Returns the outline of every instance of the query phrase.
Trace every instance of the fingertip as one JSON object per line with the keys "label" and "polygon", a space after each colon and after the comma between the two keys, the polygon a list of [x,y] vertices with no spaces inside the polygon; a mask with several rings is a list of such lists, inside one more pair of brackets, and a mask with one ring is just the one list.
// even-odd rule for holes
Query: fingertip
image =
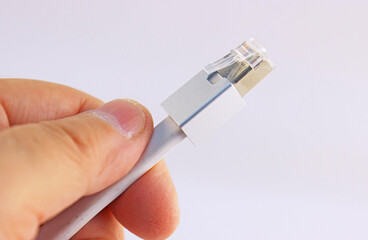
{"label": "fingertip", "polygon": [[109,208],[106,208],[102,211],[90,221],[77,233],[70,240],[91,240],[111,239],[124,240],[124,232],[123,228],[118,221],[117,221]]}
{"label": "fingertip", "polygon": [[95,115],[104,120],[113,126],[124,136],[128,139],[141,133],[145,130],[146,124],[146,114],[143,110],[142,106],[133,101],[127,100],[118,99],[107,103],[100,107],[92,111]]}
{"label": "fingertip", "polygon": [[114,179],[117,180],[121,178],[130,171],[130,170],[139,159],[151,137],[153,130],[153,120],[149,111],[142,105],[132,100],[126,99],[118,99],[107,103],[101,107],[90,112],[106,122],[120,132],[121,136],[123,136],[119,144],[119,148],[116,155],[104,164],[105,167],[99,173],[96,179],[98,183],[96,181],[92,181],[91,188],[88,188],[87,195],[95,192],[110,185]]}
{"label": "fingertip", "polygon": [[144,127],[145,131],[151,135],[153,131],[154,127],[153,119],[151,114],[149,110],[143,105],[137,101],[130,99],[124,99],[124,101],[126,101],[130,102],[134,104],[144,113],[145,117],[145,125]]}
{"label": "fingertip", "polygon": [[167,239],[175,230],[179,223],[180,217],[180,213],[176,191],[164,161],[161,161],[136,182],[123,194],[112,203],[111,206],[112,211],[116,218],[123,226],[136,235],[144,239]]}

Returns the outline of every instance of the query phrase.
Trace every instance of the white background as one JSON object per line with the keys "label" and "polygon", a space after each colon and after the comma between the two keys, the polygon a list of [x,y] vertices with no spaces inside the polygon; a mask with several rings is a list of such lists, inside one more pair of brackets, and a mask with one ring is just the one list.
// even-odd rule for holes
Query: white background
{"label": "white background", "polygon": [[[221,57],[249,37],[254,37],[266,47],[278,68],[246,96],[248,107],[202,146],[195,148],[187,141],[165,157],[178,190],[182,217],[180,225],[171,239],[281,239],[368,239],[368,72],[368,5],[367,1],[309,0],[252,1],[248,0],[129,1],[68,0],[60,1],[22,1],[0,0],[0,73],[4,76],[32,78],[62,83],[85,91],[105,101],[117,98],[130,98],[138,100],[151,110],[156,123],[166,116],[160,104],[168,95],[195,74],[205,65]],[[128,239],[137,239],[128,233]]]}

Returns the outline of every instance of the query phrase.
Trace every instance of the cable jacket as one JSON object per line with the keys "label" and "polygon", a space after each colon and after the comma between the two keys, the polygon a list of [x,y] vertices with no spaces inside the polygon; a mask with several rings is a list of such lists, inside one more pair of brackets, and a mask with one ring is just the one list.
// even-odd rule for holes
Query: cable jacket
{"label": "cable jacket", "polygon": [[36,240],[65,240],[69,239],[77,232],[110,203],[125,191],[130,186],[156,164],[166,153],[183,140],[186,136],[175,122],[170,117],[169,116],[155,127],[150,141],[140,159],[128,174],[116,183],[97,193],[83,198],[78,201],[58,215],[43,225],[41,227]]}

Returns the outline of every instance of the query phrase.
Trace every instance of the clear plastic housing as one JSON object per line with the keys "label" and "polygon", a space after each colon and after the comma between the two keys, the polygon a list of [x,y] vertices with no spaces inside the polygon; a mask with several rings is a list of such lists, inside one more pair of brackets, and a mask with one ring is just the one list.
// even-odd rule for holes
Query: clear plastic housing
{"label": "clear plastic housing", "polygon": [[212,64],[207,65],[204,69],[210,77],[214,73],[219,74],[223,78],[225,78],[234,85],[242,96],[243,96],[270,72],[274,67],[274,65],[266,53],[266,49],[252,39],[246,41],[236,48],[230,51],[230,53]]}
{"label": "clear plastic housing", "polygon": [[[273,69],[274,65],[266,53],[266,49],[262,46],[252,39],[249,39],[233,50],[227,55],[213,63],[208,65],[203,69],[210,74],[214,72],[221,72],[222,77],[226,78],[230,81],[240,72],[248,67],[255,69],[263,61],[267,61]],[[231,66],[232,71],[225,71]]]}

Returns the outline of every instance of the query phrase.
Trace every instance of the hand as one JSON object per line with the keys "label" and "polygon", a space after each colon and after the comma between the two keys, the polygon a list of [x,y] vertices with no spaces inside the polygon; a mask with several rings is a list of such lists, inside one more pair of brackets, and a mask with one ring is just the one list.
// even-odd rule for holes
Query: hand
{"label": "hand", "polygon": [[[16,79],[0,79],[0,239],[33,239],[37,234],[39,226],[59,213],[82,197],[100,191],[124,176],[139,158],[151,136],[153,128],[152,119],[147,109],[135,102],[128,100],[115,100],[104,105],[101,101],[77,90],[56,84],[32,80]],[[145,239],[164,239],[173,233],[179,221],[179,211],[176,193],[164,161],[160,162],[136,182],[123,194],[101,212],[73,237],[73,239],[123,239],[123,226],[136,235]]]}

